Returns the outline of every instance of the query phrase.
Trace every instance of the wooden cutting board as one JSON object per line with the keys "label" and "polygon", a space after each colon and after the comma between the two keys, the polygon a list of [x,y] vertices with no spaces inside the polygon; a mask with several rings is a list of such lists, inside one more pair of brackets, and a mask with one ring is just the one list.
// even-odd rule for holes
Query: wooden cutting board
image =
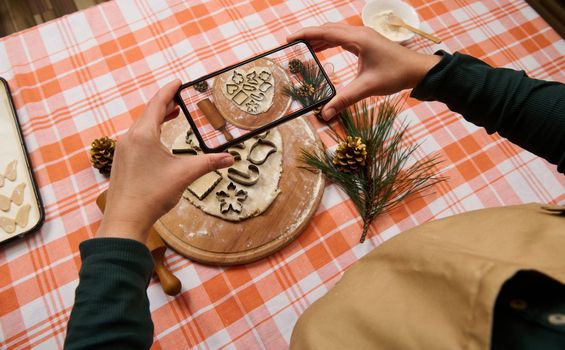
{"label": "wooden cutting board", "polygon": [[[281,192],[264,214],[239,222],[231,222],[206,214],[183,197],[176,207],[159,220],[154,227],[169,246],[185,257],[202,263],[214,265],[235,265],[248,263],[265,257],[281,249],[295,239],[306,227],[310,219],[317,209],[323,194],[325,182],[321,174],[300,168],[301,164],[296,159],[302,147],[315,147],[320,141],[315,131],[309,122],[301,117],[278,127],[283,139],[283,170],[279,184]],[[177,136],[186,133],[188,124],[182,114],[178,118],[163,125],[162,132],[162,142],[169,147]]]}

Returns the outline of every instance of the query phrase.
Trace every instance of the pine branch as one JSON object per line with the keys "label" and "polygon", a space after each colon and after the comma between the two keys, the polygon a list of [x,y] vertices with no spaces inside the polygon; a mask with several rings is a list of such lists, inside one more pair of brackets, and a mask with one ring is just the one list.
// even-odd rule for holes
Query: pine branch
{"label": "pine branch", "polygon": [[386,99],[377,107],[372,107],[374,100],[360,102],[342,112],[339,121],[346,135],[345,137],[340,135],[335,128],[330,128],[330,136],[338,143],[344,142],[346,136],[359,137],[366,147],[367,157],[365,166],[357,172],[344,172],[332,163],[337,153],[325,149],[321,146],[315,150],[303,149],[299,158],[309,169],[321,171],[328,179],[340,187],[351,199],[364,221],[360,242],[364,242],[371,224],[379,215],[396,207],[405,200],[434,186],[445,179],[437,174],[437,168],[441,161],[437,155],[418,160],[409,165],[420,144],[403,145],[408,125],[402,121],[396,129],[394,125],[404,102],[404,98]]}
{"label": "pine branch", "polygon": [[[304,62],[302,68],[296,76],[298,83],[297,85],[291,84],[284,88],[284,93],[290,96],[294,100],[298,101],[303,107],[308,107],[321,100],[331,95],[331,89],[323,73],[315,62]],[[305,96],[299,93],[300,86],[309,85],[314,88],[313,94]]]}

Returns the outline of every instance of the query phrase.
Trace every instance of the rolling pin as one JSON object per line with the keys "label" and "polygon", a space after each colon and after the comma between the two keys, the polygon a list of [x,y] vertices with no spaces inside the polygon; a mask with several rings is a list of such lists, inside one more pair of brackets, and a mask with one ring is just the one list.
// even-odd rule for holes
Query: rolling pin
{"label": "rolling pin", "polygon": [[[163,264],[164,256],[167,247],[153,227],[151,227],[148,234],[146,245],[150,251],[154,261],[155,267],[155,271],[159,278],[163,291],[167,294],[171,296],[177,295],[180,291],[182,286],[180,280],[169,271]],[[99,195],[96,202],[101,211],[104,212],[106,201],[106,190]]]}
{"label": "rolling pin", "polygon": [[198,107],[205,116],[212,126],[217,130],[222,132],[225,138],[229,141],[233,140],[233,136],[231,135],[229,131],[226,127],[226,121],[213,103],[209,99],[205,99],[198,102],[197,105]]}

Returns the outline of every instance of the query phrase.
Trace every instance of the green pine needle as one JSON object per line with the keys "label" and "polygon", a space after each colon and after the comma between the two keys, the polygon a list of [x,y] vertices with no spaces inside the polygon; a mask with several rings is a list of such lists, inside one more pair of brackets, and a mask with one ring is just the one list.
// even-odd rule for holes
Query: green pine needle
{"label": "green pine needle", "polygon": [[368,107],[375,104],[373,100],[360,102],[350,107],[341,113],[339,121],[345,133],[344,137],[334,128],[330,127],[330,136],[338,143],[344,141],[346,136],[359,137],[366,146],[367,154],[366,166],[357,173],[343,172],[337,169],[332,162],[335,154],[321,146],[314,150],[302,149],[300,159],[308,169],[321,171],[328,179],[340,187],[350,198],[362,217],[364,223],[360,241],[364,242],[372,221],[381,214],[392,209],[409,197],[425,190],[446,179],[437,175],[437,168],[440,162],[438,155],[415,161],[412,160],[414,153],[420,145],[412,144],[405,146],[404,138],[408,125],[402,121],[398,127],[393,127],[404,102],[404,98],[385,98],[379,107]]}
{"label": "green pine needle", "polygon": [[[297,76],[297,80],[299,81],[300,85],[289,85],[284,88],[284,93],[290,96],[294,100],[298,101],[303,107],[307,107],[311,106],[315,103],[324,99],[331,95],[332,91],[324,75],[315,62],[304,62],[304,67]],[[315,90],[313,96],[302,96],[298,93],[298,89],[304,84],[309,84],[313,86]]]}

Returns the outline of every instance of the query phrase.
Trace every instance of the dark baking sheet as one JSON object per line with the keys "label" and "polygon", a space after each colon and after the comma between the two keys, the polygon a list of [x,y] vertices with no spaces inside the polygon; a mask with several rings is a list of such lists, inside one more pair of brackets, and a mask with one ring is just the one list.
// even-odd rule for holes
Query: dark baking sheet
{"label": "dark baking sheet", "polygon": [[[31,166],[31,164],[17,115],[11,95],[8,83],[4,78],[0,77],[0,98],[3,98],[3,94],[7,94],[9,105],[9,109],[12,115],[8,118],[12,118],[16,127],[16,134],[12,136],[19,145],[20,149],[18,150],[24,155],[15,155],[14,158],[20,160],[22,157],[29,177],[26,181],[33,193],[33,197],[38,214],[35,222],[28,222],[26,230],[20,233],[10,235],[2,231],[3,235],[0,238],[0,244],[19,238],[27,234],[38,230],[43,224],[45,216],[43,204]],[[11,142],[14,140],[0,140],[0,144],[7,142]],[[4,169],[0,169],[0,171],[4,171]]]}

